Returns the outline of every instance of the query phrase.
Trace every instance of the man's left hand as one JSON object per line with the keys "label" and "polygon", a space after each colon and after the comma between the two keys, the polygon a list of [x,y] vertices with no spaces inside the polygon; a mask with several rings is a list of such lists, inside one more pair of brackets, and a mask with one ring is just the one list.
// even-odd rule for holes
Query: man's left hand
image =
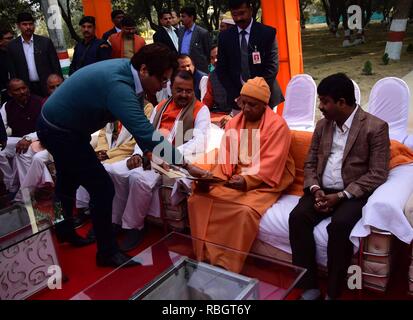
{"label": "man's left hand", "polygon": [[340,198],[338,197],[337,193],[334,193],[326,195],[319,200],[322,200],[320,201],[325,203],[324,207],[328,208],[330,212],[331,211],[332,211],[335,206],[340,202]]}
{"label": "man's left hand", "polygon": [[16,153],[19,154],[26,153],[31,144],[31,141],[27,141],[26,139],[21,139],[16,145]]}
{"label": "man's left hand", "polygon": [[227,187],[242,191],[244,191],[246,188],[246,181],[244,177],[240,175],[235,175],[231,177],[231,179],[224,185]]}

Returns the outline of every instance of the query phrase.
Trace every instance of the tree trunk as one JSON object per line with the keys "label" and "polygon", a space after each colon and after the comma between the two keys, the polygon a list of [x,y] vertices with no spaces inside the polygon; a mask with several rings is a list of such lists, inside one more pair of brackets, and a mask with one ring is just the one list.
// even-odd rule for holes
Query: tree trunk
{"label": "tree trunk", "polygon": [[389,56],[390,59],[395,60],[400,60],[401,52],[407,24],[410,9],[413,3],[413,0],[398,0],[395,11],[388,36],[388,40],[386,46],[385,51]]}
{"label": "tree trunk", "polygon": [[67,8],[64,8],[60,0],[58,2],[63,20],[64,20],[67,26],[72,39],[78,42],[82,40],[81,39],[74,29],[71,19],[71,14],[69,4],[67,1],[66,4]]}

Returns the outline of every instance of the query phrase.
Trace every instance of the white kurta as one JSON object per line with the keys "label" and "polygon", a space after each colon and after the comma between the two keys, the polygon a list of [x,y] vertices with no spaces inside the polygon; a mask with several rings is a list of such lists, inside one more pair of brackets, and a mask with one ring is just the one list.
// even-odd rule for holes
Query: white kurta
{"label": "white kurta", "polygon": [[[114,223],[121,224],[124,229],[142,229],[146,215],[160,216],[159,188],[161,184],[161,176],[157,173],[153,171],[144,171],[141,167],[128,172],[123,171],[126,165],[122,168],[120,164],[117,170],[114,165],[109,172],[115,185],[116,194],[113,204],[113,216],[112,220]],[[194,123],[194,131],[193,138],[178,148],[187,158],[197,153],[205,152],[208,133],[210,126],[210,116],[209,109],[204,105],[198,113]],[[128,186],[127,197],[125,197],[125,185],[120,185],[126,181],[126,176],[128,176]],[[156,112],[156,107],[151,117],[152,123]],[[173,140],[173,137],[168,137],[168,140]]]}

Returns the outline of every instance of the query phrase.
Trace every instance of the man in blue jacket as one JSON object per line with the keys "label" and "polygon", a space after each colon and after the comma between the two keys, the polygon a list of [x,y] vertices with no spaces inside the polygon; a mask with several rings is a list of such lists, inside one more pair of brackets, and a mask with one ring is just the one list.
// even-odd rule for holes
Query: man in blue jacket
{"label": "man in blue jacket", "polygon": [[75,48],[72,62],[69,69],[69,75],[71,75],[76,71],[81,68],[87,65],[101,61],[106,60],[111,58],[111,49],[109,45],[105,40],[99,39],[96,36],[96,29],[95,18],[92,16],[85,16],[79,21],[79,25],[84,38],[82,41],[78,42]]}
{"label": "man in blue jacket", "polygon": [[[62,203],[65,220],[59,227],[60,240],[68,242],[75,246],[83,246],[90,242],[80,237],[73,228],[73,201],[77,189],[81,184],[90,194],[90,210],[97,243],[96,261],[98,266],[111,266],[116,267],[124,264],[131,258],[120,252],[112,231],[112,200],[114,196],[114,189],[112,181],[90,145],[90,135],[103,127],[109,122],[119,120],[133,136],[144,153],[149,154],[163,146],[164,161],[175,164],[182,161],[182,157],[153,127],[144,114],[144,94],[153,94],[165,87],[176,65],[176,56],[163,44],[152,44],[144,47],[129,60],[117,59],[99,62],[80,69],[61,85],[45,104],[38,122],[37,131],[41,143],[53,155],[57,172],[56,193]],[[131,261],[125,265],[137,264]],[[162,156],[162,151],[156,154]]]}

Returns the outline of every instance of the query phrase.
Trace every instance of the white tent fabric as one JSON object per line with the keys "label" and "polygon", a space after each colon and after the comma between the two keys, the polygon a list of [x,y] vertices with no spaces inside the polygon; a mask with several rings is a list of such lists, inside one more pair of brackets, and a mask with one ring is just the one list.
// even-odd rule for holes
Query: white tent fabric
{"label": "white tent fabric", "polygon": [[283,111],[283,116],[291,130],[298,130],[313,131],[315,126],[315,113],[317,94],[317,89],[316,84],[311,76],[306,74],[300,74],[293,77],[289,82],[287,86],[285,98],[285,103]]}

